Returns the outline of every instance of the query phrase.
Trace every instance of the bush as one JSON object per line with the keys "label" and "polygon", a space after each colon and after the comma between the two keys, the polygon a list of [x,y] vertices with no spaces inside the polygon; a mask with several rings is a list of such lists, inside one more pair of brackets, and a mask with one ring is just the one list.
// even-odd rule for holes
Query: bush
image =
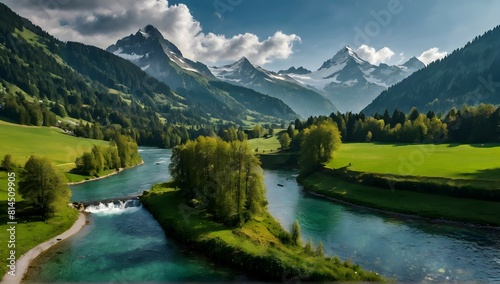
{"label": "bush", "polygon": [[3,159],[1,165],[2,170],[9,172],[13,171],[13,169],[15,166],[15,165],[12,160],[12,155],[8,154],[6,154]]}

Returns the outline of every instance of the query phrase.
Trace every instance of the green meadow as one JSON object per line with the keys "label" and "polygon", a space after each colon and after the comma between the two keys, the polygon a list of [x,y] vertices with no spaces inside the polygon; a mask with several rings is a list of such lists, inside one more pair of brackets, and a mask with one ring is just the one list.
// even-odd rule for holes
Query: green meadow
{"label": "green meadow", "polygon": [[473,145],[443,144],[439,145],[427,144],[416,145],[412,144],[389,144],[367,143],[346,143],[341,146],[340,150],[335,153],[332,160],[325,167],[330,168],[338,168],[345,167],[350,164],[349,169],[354,171],[396,175],[411,176],[442,177],[456,179],[495,180],[500,180],[500,144],[481,144]]}
{"label": "green meadow", "polygon": [[88,151],[95,145],[109,145],[107,141],[79,138],[65,134],[60,129],[51,127],[37,127],[23,126],[2,121],[0,121],[0,139],[2,146],[0,149],[0,156],[2,159],[5,154],[12,154],[15,162],[23,165],[31,155],[35,154],[48,157],[58,166],[66,168],[69,166],[73,167],[75,159],[86,151]]}
{"label": "green meadow", "polygon": [[[75,167],[74,163],[77,157],[90,150],[95,145],[109,145],[108,141],[80,138],[68,135],[58,128],[50,127],[35,127],[13,124],[6,122],[0,120],[0,139],[1,143],[0,154],[0,161],[7,154],[11,154],[16,164],[23,165],[29,158],[33,154],[49,157],[66,176],[70,182],[77,182],[91,177],[72,174],[68,172]],[[109,172],[104,173],[100,173],[100,175],[108,174]]]}
{"label": "green meadow", "polygon": [[[23,126],[0,121],[0,161],[7,154],[11,154],[15,163],[22,166],[32,154],[49,157],[64,174],[72,181],[84,180],[86,177],[66,173],[73,168],[76,157],[91,149],[95,145],[107,145],[109,142],[74,137],[65,134],[58,128]],[[79,212],[64,205],[58,209],[54,217],[45,222],[35,214],[34,209],[17,194],[16,199],[16,237],[16,254],[18,258],[30,249],[43,242],[65,231],[71,227],[77,218]],[[9,225],[5,225],[8,217],[5,213],[7,209],[8,177],[6,171],[0,171],[0,208],[3,212],[0,216],[0,228],[2,239],[0,243],[0,258],[5,260],[8,256],[7,237],[6,231]],[[21,169],[16,167],[16,185],[19,181]],[[5,274],[7,266],[3,264],[0,268],[0,275]]]}
{"label": "green meadow", "polygon": [[274,135],[268,138],[261,138],[249,139],[248,142],[252,149],[258,149],[258,153],[271,152],[275,152],[281,147],[280,143],[278,139],[280,133],[286,131],[286,129],[275,129],[274,131]]}

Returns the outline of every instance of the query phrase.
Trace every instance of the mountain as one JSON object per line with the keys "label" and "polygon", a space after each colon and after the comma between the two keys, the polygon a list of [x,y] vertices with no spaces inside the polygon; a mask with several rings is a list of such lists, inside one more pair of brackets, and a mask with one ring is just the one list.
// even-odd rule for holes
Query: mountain
{"label": "mountain", "polygon": [[288,70],[287,75],[304,85],[313,90],[318,90],[328,98],[342,112],[350,111],[354,112],[358,112],[370,103],[379,94],[384,90],[408,76],[419,69],[423,68],[424,64],[414,57],[402,65],[396,66],[390,66],[386,64],[374,65],[360,58],[351,47],[345,46],[330,59],[324,62],[318,70],[309,73],[299,72],[293,72],[293,68]]}
{"label": "mountain", "polygon": [[[82,131],[82,136],[91,137],[110,137],[117,132],[130,134],[142,145],[170,147],[201,134],[208,135],[215,130],[214,121],[223,121],[242,125],[249,122],[274,122],[294,119],[298,116],[285,104],[281,101],[246,88],[209,80],[210,72],[200,77],[204,85],[199,91],[173,91],[168,85],[149,75],[134,63],[99,48],[75,42],[62,42],[18,15],[0,2],[0,96],[0,118],[22,124],[54,126],[61,120],[64,126],[79,120],[91,123]],[[178,52],[173,45],[165,45],[171,52]],[[218,92],[210,98],[207,89]],[[203,73],[203,66],[192,65]],[[101,126],[103,131],[95,135]]]}
{"label": "mountain", "polygon": [[301,66],[299,68],[291,67],[289,69],[285,70],[281,70],[277,73],[279,74],[283,74],[281,75],[288,74],[293,74],[304,75],[313,72]]}
{"label": "mountain", "polygon": [[[169,122],[190,124],[208,122],[210,118],[190,101],[173,93],[169,87],[146,74],[139,68],[127,61],[94,47],[72,42],[65,43],[56,39],[26,19],[22,18],[5,5],[0,3],[0,15],[3,20],[0,24],[0,84],[4,91],[0,96],[0,100],[5,105],[0,116],[8,117],[16,122],[39,125],[36,112],[52,111],[63,117],[67,116],[107,125],[117,124],[121,127],[142,129],[148,126],[161,128],[160,117]],[[37,104],[31,102],[43,102]]]}
{"label": "mountain", "polygon": [[[243,57],[238,61],[230,65],[219,67],[210,67],[211,72],[218,78],[224,81],[234,84],[247,87],[279,99],[289,105],[293,110],[304,118],[313,115],[328,115],[333,112],[337,111],[331,102],[320,94],[302,86],[295,80],[289,76],[275,73],[264,69],[258,66],[254,66],[247,58]],[[298,71],[303,73],[303,70]]]}
{"label": "mountain", "polygon": [[443,59],[435,61],[382,93],[369,105],[362,111],[366,114],[383,113],[385,109],[392,110],[397,108],[408,113],[412,107],[416,107],[422,112],[432,111],[437,112],[448,112],[452,107],[461,108],[464,104],[476,106],[481,103],[500,105],[500,25],[476,38],[463,47],[455,51]]}
{"label": "mountain", "polygon": [[222,110],[231,114],[221,118],[228,120],[235,121],[235,115],[240,123],[248,117],[263,120],[268,116],[288,120],[294,119],[298,116],[282,101],[247,88],[235,88],[232,84],[222,83],[212,74],[207,66],[199,62],[195,62],[184,57],[182,53],[174,44],[169,41],[152,25],[148,25],[133,34],[118,40],[116,44],[109,46],[106,50],[133,63],[150,75],[167,84],[177,93],[197,103],[212,106],[210,113]]}

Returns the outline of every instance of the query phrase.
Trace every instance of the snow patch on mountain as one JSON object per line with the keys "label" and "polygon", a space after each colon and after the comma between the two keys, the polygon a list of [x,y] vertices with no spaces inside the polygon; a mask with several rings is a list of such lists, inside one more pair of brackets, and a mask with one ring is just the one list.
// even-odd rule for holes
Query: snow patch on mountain
{"label": "snow patch on mountain", "polygon": [[293,67],[285,71],[280,71],[281,74],[285,74],[304,86],[314,90],[318,90],[335,104],[342,112],[349,111],[358,112],[372,101],[381,91],[398,82],[425,66],[421,61],[413,57],[402,65],[395,65],[391,66],[386,64],[374,65],[360,58],[351,47],[345,46],[330,59],[324,62],[318,70],[305,74],[304,70],[299,71]]}

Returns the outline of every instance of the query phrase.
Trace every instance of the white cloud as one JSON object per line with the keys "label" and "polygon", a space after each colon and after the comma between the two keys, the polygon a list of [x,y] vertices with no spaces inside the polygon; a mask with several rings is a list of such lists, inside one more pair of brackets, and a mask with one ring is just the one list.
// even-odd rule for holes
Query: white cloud
{"label": "white cloud", "polygon": [[424,51],[419,57],[416,57],[426,65],[438,59],[440,59],[444,58],[447,54],[447,51],[439,52],[439,48],[435,47],[433,47],[428,50]]}
{"label": "white cloud", "polygon": [[384,47],[377,51],[374,47],[370,47],[366,45],[361,45],[357,50],[355,50],[356,54],[361,58],[371,63],[372,64],[377,65],[381,63],[387,63],[395,53],[390,49],[388,47]]}
{"label": "white cloud", "polygon": [[135,32],[148,24],[152,24],[160,30],[165,37],[176,45],[187,58],[208,63],[237,60],[244,55],[254,63],[262,65],[277,59],[287,59],[293,52],[294,43],[300,42],[300,37],[294,34],[288,35],[278,31],[261,41],[255,34],[247,33],[235,35],[228,37],[224,35],[211,33],[204,33],[200,22],[195,19],[188,7],[184,4],[169,5],[168,1],[147,0],[141,1],[131,0],[109,1],[94,0],[80,1],[55,1],[61,4],[44,7],[43,3],[35,6],[30,0],[5,0],[6,4],[58,38],[67,41],[77,41],[105,48],[123,37]]}

